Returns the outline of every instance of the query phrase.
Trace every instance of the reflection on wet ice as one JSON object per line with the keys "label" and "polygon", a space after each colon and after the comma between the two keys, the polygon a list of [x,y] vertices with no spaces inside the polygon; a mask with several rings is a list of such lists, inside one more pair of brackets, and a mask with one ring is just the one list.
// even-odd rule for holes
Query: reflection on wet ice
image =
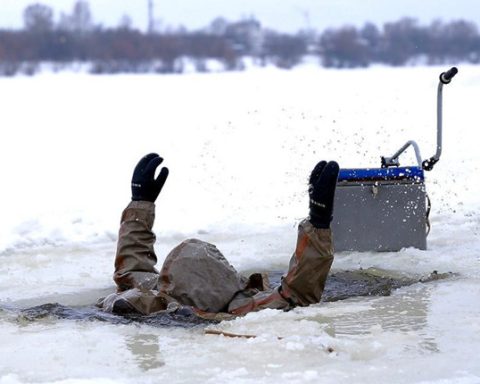
{"label": "reflection on wet ice", "polygon": [[[436,288],[431,285],[418,284],[396,291],[393,295],[384,297],[355,298],[340,302],[325,305],[324,310],[310,319],[324,324],[325,330],[330,336],[338,338],[349,338],[357,336],[361,337],[372,334],[382,333],[391,333],[407,335],[416,335],[414,345],[405,344],[406,349],[412,348],[426,352],[438,352],[438,347],[435,338],[428,327],[428,316],[432,290]],[[338,305],[347,310],[339,310]]]}
{"label": "reflection on wet ice", "polygon": [[164,366],[165,362],[161,359],[159,344],[159,336],[157,335],[145,333],[140,333],[138,334],[126,336],[126,345],[128,349],[132,354],[138,367],[144,371],[146,371]]}

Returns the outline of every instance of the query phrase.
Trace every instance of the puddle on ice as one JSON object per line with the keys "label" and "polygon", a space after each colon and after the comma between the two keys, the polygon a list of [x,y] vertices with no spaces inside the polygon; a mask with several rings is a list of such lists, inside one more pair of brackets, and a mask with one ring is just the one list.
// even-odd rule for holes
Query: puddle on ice
{"label": "puddle on ice", "polygon": [[[389,297],[354,299],[348,301],[352,308],[338,312],[335,307],[325,307],[321,314],[310,317],[307,314],[306,319],[317,321],[325,326],[324,330],[331,336],[338,339],[361,338],[365,336],[385,333],[400,333],[404,335],[417,335],[412,339],[418,352],[434,352],[439,350],[433,338],[423,331],[427,325],[431,287],[423,284],[407,289],[401,289]],[[402,347],[406,349],[412,348],[407,343]]]}

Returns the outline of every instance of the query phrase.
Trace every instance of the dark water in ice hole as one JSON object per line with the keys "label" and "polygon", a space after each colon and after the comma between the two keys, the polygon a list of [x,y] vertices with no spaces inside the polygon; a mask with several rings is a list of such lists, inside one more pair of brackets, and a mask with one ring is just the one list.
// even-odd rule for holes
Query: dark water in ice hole
{"label": "dark water in ice hole", "polygon": [[[189,311],[178,311],[170,313],[163,313],[146,316],[133,314],[123,315],[117,315],[105,312],[93,305],[87,306],[67,306],[56,303],[48,303],[27,308],[0,308],[0,312],[8,312],[14,315],[15,322],[28,323],[47,318],[89,321],[99,321],[120,324],[140,323],[158,327],[182,327],[189,328],[218,322],[197,317]],[[378,269],[369,268],[365,270],[345,271],[332,272],[327,280],[322,301],[327,302],[342,300],[353,297],[364,296],[389,296],[395,289],[417,283],[427,283],[434,280],[445,279],[453,274],[439,274],[435,271],[423,278],[415,278],[392,274]],[[283,272],[268,272],[272,285],[279,285]]]}

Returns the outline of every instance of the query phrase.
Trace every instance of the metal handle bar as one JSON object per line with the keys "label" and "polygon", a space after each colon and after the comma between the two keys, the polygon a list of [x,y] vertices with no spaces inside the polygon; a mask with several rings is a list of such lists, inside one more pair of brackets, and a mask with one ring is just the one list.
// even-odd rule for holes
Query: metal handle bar
{"label": "metal handle bar", "polygon": [[428,171],[432,170],[435,164],[439,161],[442,151],[442,144],[443,122],[443,84],[449,84],[453,78],[458,72],[458,70],[456,67],[452,67],[451,69],[441,74],[437,92],[437,140],[436,153],[429,159],[423,160],[422,165],[423,169]]}
{"label": "metal handle bar", "polygon": [[397,167],[400,165],[398,157],[410,146],[412,146],[415,152],[416,159],[419,167],[421,167],[422,163],[420,151],[418,144],[415,141],[411,140],[407,142],[395,153],[395,154],[390,157],[381,157],[381,164],[382,168],[388,168],[386,167],[397,166]]}
{"label": "metal handle bar", "polygon": [[449,84],[458,71],[457,67],[453,67],[440,75],[440,80],[437,91],[437,140],[436,153],[429,159],[427,159],[422,162],[419,148],[415,141],[409,141],[400,148],[395,154],[390,157],[381,157],[381,164],[384,169],[391,166],[399,166],[399,156],[411,145],[414,149],[418,165],[425,170],[429,171],[433,169],[434,165],[438,162],[442,152],[443,108],[443,84]]}

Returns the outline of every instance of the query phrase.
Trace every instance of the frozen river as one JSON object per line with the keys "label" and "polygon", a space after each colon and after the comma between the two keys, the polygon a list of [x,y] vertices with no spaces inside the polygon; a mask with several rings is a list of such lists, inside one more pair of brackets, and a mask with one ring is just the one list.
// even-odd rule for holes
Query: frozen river
{"label": "frozen river", "polygon": [[[442,159],[425,180],[432,205],[428,250],[405,249],[395,253],[340,253],[335,256],[333,271],[380,268],[394,275],[419,278],[435,271],[453,274],[445,279],[402,287],[388,296],[357,297],[283,312],[267,310],[221,324],[202,324],[192,327],[160,327],[138,322],[115,324],[109,321],[60,319],[50,316],[31,321],[19,315],[19,309],[49,303],[85,308],[115,288],[111,276],[120,214],[130,197],[129,183],[133,167],[143,154],[153,151],[161,153],[172,173],[157,203],[156,250],[161,262],[171,248],[187,237],[196,237],[215,243],[240,272],[285,270],[295,243],[296,225],[307,212],[306,181],[311,168],[319,159],[336,159],[342,167],[379,167],[380,155],[391,155],[405,140],[416,139],[425,159],[435,152],[435,102],[438,74],[446,68],[429,67],[372,69],[336,71],[307,66],[289,72],[268,68],[235,73],[170,76],[93,76],[82,74],[44,74],[39,76],[0,79],[1,126],[0,165],[2,178],[0,236],[0,383],[142,383],[167,381],[171,383],[223,382],[248,383],[480,383],[480,205],[478,177],[480,164],[478,114],[480,67],[459,65],[460,73],[444,91],[444,145]],[[251,338],[235,338],[206,334],[206,329],[255,336]]]}

